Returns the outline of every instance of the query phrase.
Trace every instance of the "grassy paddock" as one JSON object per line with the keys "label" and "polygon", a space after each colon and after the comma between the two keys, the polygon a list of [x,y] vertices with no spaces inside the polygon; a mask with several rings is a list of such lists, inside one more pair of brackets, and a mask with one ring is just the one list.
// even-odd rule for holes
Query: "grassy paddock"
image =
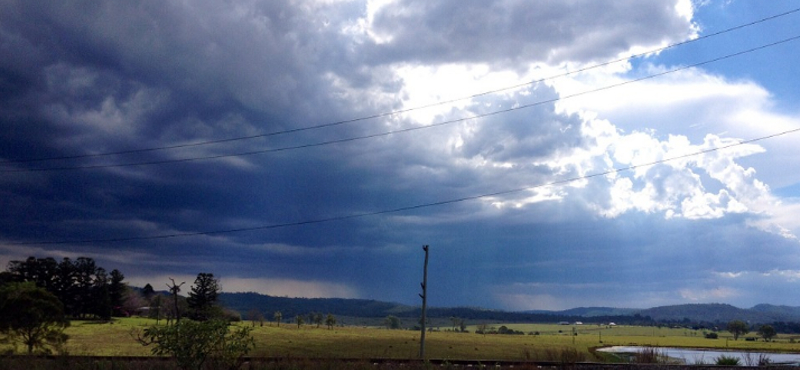
{"label": "grassy paddock", "polygon": [[[560,337],[572,340],[573,328],[577,334],[574,338],[576,345],[591,347],[623,345],[678,347],[743,350],[748,351],[800,352],[800,342],[798,336],[781,334],[771,342],[765,342],[761,339],[754,341],[746,341],[744,337],[756,337],[756,333],[750,333],[735,341],[730,333],[723,331],[718,331],[719,339],[705,339],[703,331],[680,328],[628,326],[568,325],[545,324],[493,324],[488,327],[504,325],[510,329],[527,333],[539,333],[539,337],[546,338]],[[473,332],[478,326],[468,327]]]}
{"label": "grassy paddock", "polygon": [[[684,329],[621,326],[524,324],[487,324],[489,328],[504,325],[510,329],[539,335],[483,335],[474,333],[476,327],[467,327],[472,333],[459,333],[444,331],[428,333],[426,351],[427,357],[443,359],[569,361],[596,361],[591,348],[612,345],[640,345],[715,348],[785,352],[800,352],[800,344],[790,343],[788,336],[780,336],[776,342],[748,342],[741,339],[734,341],[728,333],[720,332],[720,339],[704,339],[703,333]],[[325,327],[301,326],[282,324],[279,328],[273,323],[254,327],[252,333],[257,345],[250,355],[254,357],[289,358],[391,358],[402,359],[417,358],[419,351],[419,333],[415,331],[357,327],[339,327],[329,330]],[[107,323],[76,321],[65,331],[70,337],[66,350],[70,355],[91,356],[150,356],[150,348],[141,346],[135,339],[136,332],[155,324],[154,320],[139,318],[126,318]],[[247,321],[236,325],[251,325]],[[577,335],[573,336],[573,326]]]}
{"label": "grassy paddock", "polygon": [[[80,369],[105,370],[178,370],[177,365],[171,361],[163,361],[151,358],[144,358],[140,360],[117,360],[117,361],[68,357],[41,358],[35,357],[18,357],[14,358],[0,358],[0,370],[46,370],[59,369],[63,370]],[[438,365],[419,361],[398,363],[387,362],[377,363],[359,360],[353,361],[330,359],[319,360],[307,359],[298,359],[257,360],[244,363],[239,369],[246,370],[346,370],[399,370],[461,369],[465,367],[444,363]],[[515,364],[512,369],[531,370],[541,370],[534,364]],[[211,370],[213,366],[206,366],[205,369]],[[513,367],[503,367],[508,369]]]}

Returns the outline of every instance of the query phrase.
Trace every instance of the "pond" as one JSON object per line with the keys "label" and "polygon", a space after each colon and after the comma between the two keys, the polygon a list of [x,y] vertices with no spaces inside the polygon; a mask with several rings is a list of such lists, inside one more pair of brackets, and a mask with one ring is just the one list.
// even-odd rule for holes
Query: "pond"
{"label": "pond", "polygon": [[597,349],[598,351],[619,354],[632,354],[641,352],[644,350],[655,348],[659,354],[681,361],[687,364],[714,364],[719,356],[734,357],[739,359],[741,365],[756,365],[760,358],[768,358],[771,363],[776,364],[785,364],[800,365],[800,353],[781,353],[751,352],[697,349],[685,348],[659,347],[625,346],[614,346]]}

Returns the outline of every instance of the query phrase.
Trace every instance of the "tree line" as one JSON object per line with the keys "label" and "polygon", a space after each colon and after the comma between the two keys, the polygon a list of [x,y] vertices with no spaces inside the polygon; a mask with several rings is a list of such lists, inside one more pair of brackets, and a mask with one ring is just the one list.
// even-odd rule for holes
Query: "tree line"
{"label": "tree line", "polygon": [[53,349],[59,352],[68,338],[64,331],[69,325],[69,317],[81,319],[92,318],[108,320],[114,315],[123,315],[122,302],[128,287],[123,283],[124,275],[116,269],[109,273],[103,268],[98,266],[92,258],[82,257],[72,260],[68,257],[58,261],[50,257],[44,258],[31,257],[22,261],[13,260],[9,263],[6,271],[0,273],[0,332],[4,333],[14,344],[18,341],[25,345],[29,354],[37,350],[48,354]]}
{"label": "tree line", "polygon": [[[6,271],[0,273],[0,332],[10,335],[9,339],[19,339],[27,348],[29,354],[37,350],[45,353],[62,348],[67,339],[63,331],[69,324],[69,319],[89,319],[110,320],[112,316],[129,316],[138,310],[147,310],[154,308],[158,319],[163,313],[169,324],[173,319],[177,326],[182,316],[197,322],[218,321],[228,323],[233,315],[225,312],[217,300],[221,290],[217,280],[212,273],[199,273],[187,297],[179,296],[180,288],[184,283],[173,285],[170,290],[171,297],[155,293],[149,283],[141,293],[128,287],[121,272],[115,268],[109,273],[88,256],[75,259],[63,258],[60,262],[51,257],[43,258],[30,257],[24,260],[9,262]],[[162,335],[164,330],[168,332],[194,326],[186,324],[176,328],[155,328],[149,333]],[[204,330],[221,330],[216,323],[198,327]],[[149,343],[160,343],[160,339]]]}
{"label": "tree line", "polygon": [[57,261],[53,257],[42,258],[30,257],[22,261],[12,261],[8,263],[7,271],[0,273],[0,284],[30,282],[52,294],[62,303],[64,312],[69,317],[83,319],[92,317],[106,320],[114,316],[123,316],[123,300],[127,288],[124,282],[124,276],[119,270],[115,269],[108,273],[106,269],[99,267],[92,258],[80,257],[74,260],[67,258]]}

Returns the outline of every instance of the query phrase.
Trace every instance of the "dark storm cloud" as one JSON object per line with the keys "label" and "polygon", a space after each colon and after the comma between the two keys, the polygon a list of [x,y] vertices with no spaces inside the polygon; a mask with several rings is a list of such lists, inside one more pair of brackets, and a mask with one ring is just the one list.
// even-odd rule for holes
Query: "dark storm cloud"
{"label": "dark storm cloud", "polygon": [[[3,142],[0,157],[11,160],[91,154],[240,136],[324,122],[339,117],[351,117],[340,100],[330,99],[325,74],[338,69],[368,84],[369,76],[330,62],[338,58],[337,31],[326,30],[319,9],[296,8],[277,2],[244,5],[209,3],[186,4],[147,2],[104,3],[72,2],[55,3],[7,1],[0,11],[2,30],[2,88],[9,92],[2,98]],[[69,171],[4,173],[2,195],[4,240],[20,241],[108,239],[237,228],[304,220],[322,215],[337,214],[341,200],[354,197],[342,177],[348,174],[312,150],[302,155],[218,160],[184,164]],[[158,265],[158,257],[187,262],[186,274],[213,259],[232,243],[223,238],[197,237],[182,241],[162,240],[141,242],[66,244],[40,249],[16,246],[11,254],[18,259],[31,250],[94,255],[107,260],[132,251]],[[234,152],[287,144],[283,138],[237,142],[226,145],[62,161],[40,161],[5,164],[5,170],[150,161]],[[335,8],[334,20],[341,21],[352,8]],[[359,109],[355,102],[346,109]]]}
{"label": "dark storm cloud", "polygon": [[[325,9],[297,8],[278,2],[239,5],[211,2],[190,4],[146,2],[70,2],[56,3],[8,1],[2,9],[4,44],[7,48],[3,64],[3,85],[15,93],[5,100],[4,112],[27,122],[17,124],[24,127],[36,119],[40,129],[44,125],[62,130],[59,134],[68,138],[61,146],[73,145],[84,151],[109,149],[99,145],[140,147],[200,138],[226,137],[306,125],[341,117],[335,101],[330,99],[325,73],[342,73],[368,81],[371,77],[335,61],[348,59],[335,27],[324,25]],[[7,157],[31,157],[30,153],[1,153]],[[336,8],[337,14],[358,9]],[[38,130],[25,137],[40,136]],[[103,133],[103,140],[91,140]],[[52,139],[43,141],[53,147]],[[337,20],[345,16],[333,14]]]}
{"label": "dark storm cloud", "polygon": [[[588,281],[634,281],[648,268],[660,279],[647,286],[666,287],[671,280],[702,280],[699,263],[673,270],[652,267],[663,260],[678,265],[682,257],[670,251],[670,240],[689,245],[709,243],[703,253],[712,254],[718,244],[701,225],[661,229],[662,215],[648,214],[645,221],[602,218],[587,204],[606,201],[609,183],[599,180],[582,187],[551,187],[396,213],[272,229],[140,240],[134,238],[258,227],[347,216],[535,186],[583,174],[579,160],[562,165],[559,160],[596,145],[598,139],[581,131],[586,118],[559,112],[551,102],[504,115],[459,121],[439,127],[307,149],[158,165],[33,172],[9,172],[23,169],[158,161],[279,148],[373,134],[427,124],[402,115],[289,134],[210,145],[63,160],[5,162],[0,177],[0,255],[4,258],[89,255],[139,281],[171,274],[189,276],[207,270],[226,279],[315,282],[353,296],[415,303],[421,244],[432,244],[432,304],[517,307],[491,293],[512,294],[500,287],[521,286],[520,293],[536,295],[538,284],[582,286]],[[0,141],[0,160],[87,155],[262,134],[372,115],[405,107],[406,81],[396,66],[435,66],[445,63],[486,63],[497,69],[522,70],[537,62],[586,62],[612,57],[631,49],[684,39],[692,33],[690,22],[674,12],[674,4],[662,2],[395,2],[380,8],[369,22],[366,3],[260,2],[81,2],[0,1]],[[555,87],[538,84],[508,94],[479,97],[431,118],[433,122],[461,119],[560,96]],[[736,236],[725,240],[743,251],[747,243],[770,242],[752,228],[734,232],[745,221],[727,219],[718,227]],[[730,260],[732,268],[755,270],[749,264]],[[76,242],[130,237],[135,239],[118,242]],[[11,244],[32,241],[64,241],[58,244]],[[603,161],[599,156],[585,160],[602,169]],[[610,270],[607,261],[624,261]],[[263,291],[256,283],[247,289]]]}

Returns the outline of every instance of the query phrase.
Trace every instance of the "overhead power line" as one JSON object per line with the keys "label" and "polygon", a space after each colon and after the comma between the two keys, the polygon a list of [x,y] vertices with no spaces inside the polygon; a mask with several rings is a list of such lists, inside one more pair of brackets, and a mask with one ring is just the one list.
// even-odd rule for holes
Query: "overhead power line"
{"label": "overhead power line", "polygon": [[739,141],[735,143],[668,158],[608,170],[592,174],[568,178],[538,185],[507,189],[494,192],[443,200],[369,212],[358,213],[347,215],[251,227],[168,234],[99,239],[63,240],[23,242],[15,242],[5,243],[9,245],[43,245],[66,244],[115,243],[121,242],[165,239],[237,233],[243,232],[267,230],[332,222],[396,213],[447,205],[523,192],[540,188],[563,185],[582,180],[605,176],[611,174],[633,170],[637,168],[651,166],[710,153],[794,133],[800,132],[800,128],[797,128],[751,139]]}
{"label": "overhead power line", "polygon": [[[409,108],[349,119],[293,129],[283,130],[253,135],[202,141],[191,143],[118,151],[66,156],[60,156],[20,159],[12,159],[0,160],[0,164],[23,163],[29,163],[46,161],[95,158],[118,155],[143,153],[150,152],[202,146],[277,136],[337,126],[384,117],[396,115],[448,104],[515,89],[588,71],[613,64],[661,52],[673,48],[707,39],[784,17],[799,12],[800,8],[790,10],[698,37],[693,39],[671,44],[666,46],[612,60],[544,78],[479,93],[472,95]],[[160,161],[152,163],[141,163],[144,164],[152,164],[173,163]],[[210,159],[219,157],[214,156],[200,159]],[[102,168],[106,166],[96,167],[92,166],[87,168]],[[187,160],[174,160],[178,162]],[[248,153],[238,155],[248,155]]]}
{"label": "overhead power line", "polygon": [[466,121],[488,117],[551,103],[611,89],[651,79],[689,69],[721,61],[800,39],[800,35],[792,37],[704,61],[629,80],[555,98],[543,100],[477,115],[456,119],[444,121],[428,125],[412,127],[373,134],[284,147],[258,150],[229,154],[222,154],[187,158],[137,162],[118,164],[106,164],[37,168],[23,168],[0,170],[1,173],[37,172],[52,171],[79,170],[140,166],[156,165],[246,156],[310,148],[363,140],[443,126]]}

